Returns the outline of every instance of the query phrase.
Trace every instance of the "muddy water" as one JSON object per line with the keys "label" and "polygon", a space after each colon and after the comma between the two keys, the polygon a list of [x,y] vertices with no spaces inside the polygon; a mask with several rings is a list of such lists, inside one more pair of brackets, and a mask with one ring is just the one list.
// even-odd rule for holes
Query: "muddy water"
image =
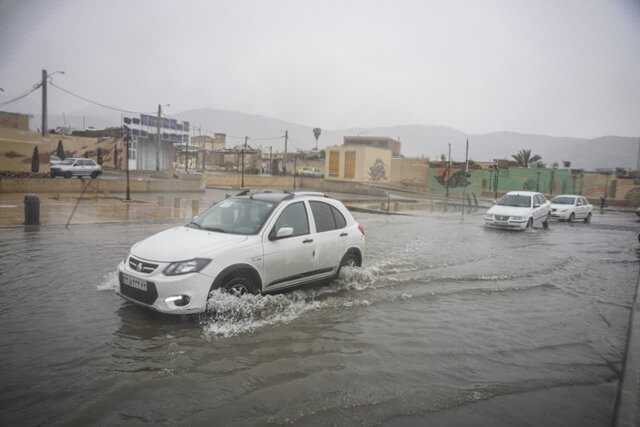
{"label": "muddy water", "polygon": [[618,382],[630,305],[638,275],[636,228],[640,228],[634,218],[613,214],[595,217],[593,224],[553,224],[550,230],[516,233],[485,230],[480,213],[460,220],[459,215],[427,213],[413,217],[357,216],[368,229],[365,268],[345,271],[341,278],[328,286],[268,296],[250,296],[239,299],[216,293],[211,300],[209,314],[178,319],[147,311],[117,298],[115,267],[132,243],[164,228],[169,224],[51,227],[30,234],[18,229],[0,230],[0,355],[2,382],[0,390],[0,423],[4,425],[175,425],[354,424],[425,425],[604,425],[610,423]]}

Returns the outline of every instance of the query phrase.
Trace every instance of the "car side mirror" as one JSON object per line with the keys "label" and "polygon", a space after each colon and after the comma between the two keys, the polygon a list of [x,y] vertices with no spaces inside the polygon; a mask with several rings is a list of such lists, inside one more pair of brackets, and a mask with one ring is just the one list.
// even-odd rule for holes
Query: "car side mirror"
{"label": "car side mirror", "polygon": [[276,234],[276,239],[278,239],[292,236],[295,230],[291,227],[283,227],[279,229],[278,230]]}
{"label": "car side mirror", "polygon": [[538,203],[536,203],[532,206],[535,208],[539,208],[541,205]]}
{"label": "car side mirror", "polygon": [[582,203],[578,202],[577,204],[576,202],[576,206],[582,206]]}

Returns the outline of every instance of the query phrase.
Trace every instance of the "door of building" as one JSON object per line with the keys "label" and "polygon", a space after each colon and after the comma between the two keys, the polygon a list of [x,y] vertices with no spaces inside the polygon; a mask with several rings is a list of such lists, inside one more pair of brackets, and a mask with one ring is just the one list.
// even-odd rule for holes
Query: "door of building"
{"label": "door of building", "polygon": [[355,179],[355,169],[356,151],[345,151],[345,164],[344,179]]}

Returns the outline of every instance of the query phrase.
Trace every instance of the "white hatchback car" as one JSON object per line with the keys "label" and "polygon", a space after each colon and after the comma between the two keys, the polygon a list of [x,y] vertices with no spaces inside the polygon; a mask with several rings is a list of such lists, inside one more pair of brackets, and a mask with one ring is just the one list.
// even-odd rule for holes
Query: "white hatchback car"
{"label": "white hatchback car", "polygon": [[551,216],[551,209],[550,204],[541,193],[526,191],[512,191],[507,193],[490,208],[485,215],[485,226],[495,228],[499,228],[519,230],[530,229],[539,224],[546,228],[548,227]]}
{"label": "white hatchback car", "polygon": [[365,243],[364,230],[340,201],[329,198],[320,193],[263,190],[254,192],[246,191],[217,203],[188,224],[175,227],[159,233],[135,244],[119,266],[119,285],[117,293],[127,300],[164,313],[187,314],[205,311],[210,291],[217,289],[223,289],[238,296],[247,293],[266,293],[310,283],[328,281],[337,277],[342,266],[361,266]]}
{"label": "white hatchback car", "polygon": [[591,219],[592,215],[593,207],[584,197],[577,195],[561,195],[554,197],[551,201],[551,217],[555,219],[564,220],[571,222],[578,219],[581,219],[588,223]]}

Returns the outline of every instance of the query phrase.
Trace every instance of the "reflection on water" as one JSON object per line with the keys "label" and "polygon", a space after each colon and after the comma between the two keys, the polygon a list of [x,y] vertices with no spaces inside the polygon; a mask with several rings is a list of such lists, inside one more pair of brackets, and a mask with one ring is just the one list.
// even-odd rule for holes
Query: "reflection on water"
{"label": "reflection on water", "polygon": [[362,215],[357,219],[367,227],[367,252],[363,268],[343,269],[340,278],[327,285],[271,295],[234,297],[216,290],[211,296],[207,312],[196,316],[169,316],[138,307],[115,296],[117,277],[115,269],[133,243],[168,226],[164,224],[81,226],[68,230],[49,226],[35,233],[6,229],[0,242],[0,298],[11,303],[0,307],[0,323],[3,388],[0,392],[1,418],[5,425],[55,423],[83,425],[143,424],[164,425],[187,424],[262,425],[268,423],[335,424],[477,424],[545,424],[552,416],[561,424],[600,425],[609,423],[626,332],[626,324],[638,270],[637,240],[623,219],[579,227],[553,223],[551,229],[518,234],[481,228],[482,214],[466,216],[438,213],[412,217]]}

